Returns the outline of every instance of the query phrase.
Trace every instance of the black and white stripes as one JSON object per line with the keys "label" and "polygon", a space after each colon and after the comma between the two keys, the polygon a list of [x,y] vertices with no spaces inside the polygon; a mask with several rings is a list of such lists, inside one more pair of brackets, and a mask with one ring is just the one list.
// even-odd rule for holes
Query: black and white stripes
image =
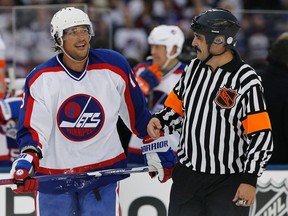
{"label": "black and white stripes", "polygon": [[171,94],[175,94],[182,103],[183,117],[176,112],[172,104],[167,107],[159,113],[155,114],[161,121],[165,125],[181,131],[181,135],[178,151],[179,162],[196,171],[214,174],[227,174],[244,172],[260,176],[272,152],[273,146],[269,117],[268,122],[263,120],[266,115],[266,109],[261,82],[254,70],[248,65],[241,61],[237,53],[233,61],[214,71],[197,59],[192,60],[191,63],[174,88]]}

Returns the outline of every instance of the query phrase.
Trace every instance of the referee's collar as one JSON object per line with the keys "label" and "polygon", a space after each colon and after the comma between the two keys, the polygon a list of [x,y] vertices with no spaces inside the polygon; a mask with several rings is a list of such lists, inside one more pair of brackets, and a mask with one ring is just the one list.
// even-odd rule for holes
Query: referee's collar
{"label": "referee's collar", "polygon": [[226,71],[231,72],[237,71],[243,64],[243,62],[241,58],[240,57],[239,53],[234,49],[232,49],[233,56],[234,56],[232,60],[229,62],[219,67],[220,68],[221,68]]}

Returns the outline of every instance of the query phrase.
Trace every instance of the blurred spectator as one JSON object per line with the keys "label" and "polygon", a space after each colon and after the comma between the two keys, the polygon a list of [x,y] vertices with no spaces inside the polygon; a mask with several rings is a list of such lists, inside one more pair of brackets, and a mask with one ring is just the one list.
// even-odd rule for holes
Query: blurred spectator
{"label": "blurred spectator", "polygon": [[270,42],[266,31],[268,30],[266,24],[266,22],[263,15],[261,14],[255,14],[250,17],[251,18],[250,22],[252,23],[251,26],[249,34],[248,43],[248,50],[249,56],[248,56],[250,65],[256,69],[260,68],[265,64],[268,53],[269,46]]}
{"label": "blurred spectator", "polygon": [[[143,31],[148,35],[151,30],[156,26],[162,24],[170,24],[179,26],[184,33],[187,44],[192,43],[193,35],[190,29],[191,20],[194,16],[207,9],[213,7],[220,7],[235,10],[235,16],[240,19],[242,29],[239,33],[237,47],[244,60],[252,65],[257,69],[265,63],[269,45],[281,31],[288,31],[288,16],[286,10],[288,7],[288,0],[263,1],[231,0],[75,0],[0,0],[0,5],[9,7],[0,7],[0,31],[7,46],[12,48],[7,50],[7,65],[16,67],[17,75],[23,77],[35,66],[34,61],[38,58],[42,59],[50,56],[50,53],[42,51],[47,50],[44,45],[50,43],[47,39],[45,31],[48,27],[42,23],[47,15],[44,10],[46,6],[44,4],[61,4],[66,4],[70,3],[77,4],[82,3],[87,4],[88,8],[93,24],[95,36],[91,41],[91,46],[94,47],[114,49],[121,52],[125,50],[129,59],[136,48],[137,62],[142,55],[146,56],[150,51],[146,48],[146,54],[142,53],[148,45],[139,44],[139,40],[145,35]],[[23,5],[27,6],[31,4],[41,4],[41,9],[45,12],[39,14],[36,12],[27,8],[17,8],[14,12],[15,17],[12,17],[12,6],[17,5]],[[262,11],[262,9],[278,9],[283,11]],[[121,37],[119,40],[119,35],[125,38],[125,45],[121,44]],[[36,47],[39,52],[31,52],[31,47]],[[261,9],[258,11],[246,11],[241,9]],[[107,12],[98,12],[100,8]],[[139,55],[137,51],[144,48]],[[31,16],[27,16],[27,14],[32,14],[38,17]],[[43,41],[43,43],[34,42],[39,40]],[[130,36],[135,33],[135,37]],[[127,49],[123,46],[128,45]]]}
{"label": "blurred spectator", "polygon": [[217,5],[218,7],[226,9],[232,11],[233,13],[239,21],[242,19],[242,14],[238,12],[242,10],[243,10],[243,2],[238,0],[220,0]]}
{"label": "blurred spectator", "polygon": [[268,0],[242,0],[244,5],[244,8],[247,9],[258,9],[276,10],[281,9],[281,8],[282,3],[280,2],[284,0],[272,0],[274,1]]}
{"label": "blurred spectator", "polygon": [[127,58],[133,58],[139,61],[143,60],[145,56],[148,49],[147,38],[147,34],[144,29],[140,28],[136,28],[133,21],[129,15],[129,11],[126,12],[124,16],[125,20],[125,24],[123,27],[116,29],[114,37],[115,49],[120,52]]}
{"label": "blurred spectator", "polygon": [[123,26],[125,23],[124,15],[125,11],[124,9],[125,5],[124,5],[123,1],[119,0],[108,0],[108,5],[107,5],[110,10],[110,14],[112,21],[112,26],[113,30],[117,29],[119,26]]}
{"label": "blurred spectator", "polygon": [[[146,31],[147,35],[149,34],[149,33],[155,25],[155,21],[153,18],[152,12],[153,8],[153,2],[152,0],[148,0],[143,2],[143,10],[139,15],[135,17],[135,27],[142,28]],[[130,8],[130,11],[134,9]]]}
{"label": "blurred spectator", "polygon": [[91,43],[91,47],[96,48],[101,48],[112,49],[113,41],[113,37],[112,20],[111,18],[109,9],[101,7],[89,7],[89,11],[88,11],[90,19],[93,25],[93,28],[95,36],[91,38],[90,45]]}
{"label": "blurred spectator", "polygon": [[160,0],[162,1],[157,0],[155,1],[153,1],[153,13],[155,17],[155,21],[158,23],[156,25],[162,24],[173,25],[177,25],[180,21],[182,17],[181,12],[181,10],[173,1],[169,0]]}
{"label": "blurred spectator", "polygon": [[47,48],[51,47],[53,44],[51,38],[51,36],[49,30],[50,27],[49,22],[51,20],[52,16],[48,8],[38,7],[36,8],[32,9],[32,14],[34,15],[34,19],[29,24],[26,28],[28,28],[33,32],[29,33],[32,37],[32,40],[35,41],[41,40],[41,43],[37,43],[33,42],[31,48],[32,49],[29,49],[31,57],[30,61],[33,65],[33,67],[47,60],[56,54],[51,50],[47,52]]}
{"label": "blurred spectator", "polygon": [[[186,34],[192,34],[190,28],[192,19],[203,11],[208,10],[210,7],[205,4],[202,0],[188,0],[185,5],[182,9],[182,15],[183,19],[179,22],[180,24],[178,25],[182,27],[180,28],[183,29],[185,35]],[[192,43],[192,38],[191,41]],[[191,44],[190,45],[191,47]]]}
{"label": "blurred spectator", "polygon": [[0,0],[0,5],[3,6],[9,6],[22,5],[22,0]]}
{"label": "blurred spectator", "polygon": [[271,164],[288,164],[288,159],[287,155],[288,149],[288,32],[284,32],[286,33],[281,34],[272,45],[268,57],[268,64],[264,71],[259,71],[259,75],[262,77],[264,90],[264,96],[265,96],[268,113],[270,117],[272,126],[274,145],[274,150],[271,158],[268,163]]}

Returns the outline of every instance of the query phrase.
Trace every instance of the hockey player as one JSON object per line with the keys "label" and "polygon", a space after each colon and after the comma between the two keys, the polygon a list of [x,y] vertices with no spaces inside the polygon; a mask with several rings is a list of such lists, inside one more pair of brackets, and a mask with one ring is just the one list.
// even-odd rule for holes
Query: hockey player
{"label": "hockey player", "polygon": [[[5,80],[6,66],[5,51],[6,47],[4,42],[1,36],[0,37],[0,99],[1,101],[4,97],[6,93],[6,85]],[[5,166],[9,166],[10,164],[9,152],[7,144],[6,137],[0,129],[0,164],[2,167]],[[1,106],[0,109],[0,124],[1,126],[5,123],[2,121],[1,120]]]}
{"label": "hockey player", "polygon": [[[181,52],[184,41],[184,35],[182,31],[178,26],[170,25],[159,25],[152,30],[149,35],[148,40],[149,46],[150,44],[151,55],[148,60],[140,63],[136,66],[134,71],[138,82],[141,89],[146,96],[147,102],[147,106],[149,106],[150,112],[154,113],[163,108],[163,103],[172,89],[179,79],[186,65],[178,60],[177,58]],[[144,164],[144,159],[141,148],[142,144],[142,140],[133,135],[132,134],[128,149],[128,162],[132,164]],[[168,143],[175,152],[179,141],[179,134],[175,133],[170,135],[169,134],[156,141],[159,142]]]}
{"label": "hockey player", "polygon": [[63,185],[55,185],[54,182],[40,183],[38,187],[38,181],[29,177],[33,171],[38,175],[67,174],[113,168],[122,168],[126,167],[127,160],[117,132],[116,125],[119,115],[133,133],[140,137],[144,137],[147,133],[146,128],[150,115],[146,105],[145,98],[134,77],[131,69],[125,58],[118,53],[111,50],[90,48],[89,42],[94,32],[88,15],[81,10],[73,7],[62,9],[54,14],[51,23],[51,34],[55,42],[55,50],[61,52],[46,62],[36,67],[26,78],[23,102],[20,110],[19,127],[17,138],[21,153],[13,163],[11,173],[18,182],[17,188],[13,189],[17,193],[32,192],[39,188],[35,194],[36,209],[37,215],[59,215],[63,216],[80,215],[100,215],[111,216],[120,215],[118,192],[118,181],[126,177],[118,175],[98,178],[90,177],[84,178],[80,181],[72,180]]}
{"label": "hockey player", "polygon": [[[12,162],[19,153],[18,147],[16,142],[17,122],[21,101],[22,100],[19,94],[21,94],[23,87],[23,79],[17,79],[17,84],[15,79],[13,79],[13,83],[10,78],[6,78],[6,71],[5,47],[5,43],[0,36],[0,163],[1,167],[5,167],[9,168],[11,166]],[[9,76],[11,73],[9,69]]]}
{"label": "hockey player", "polygon": [[5,155],[2,155],[3,151],[0,151],[0,165],[3,166],[11,167],[11,165],[15,158],[18,156],[19,152],[18,146],[16,142],[16,136],[18,125],[18,121],[20,106],[22,102],[22,99],[19,94],[19,96],[13,96],[5,98],[1,100],[0,101],[0,133],[1,145],[0,149],[5,149]]}
{"label": "hockey player", "polygon": [[160,131],[168,128],[181,129],[180,141],[178,151],[178,163],[174,169],[172,177],[173,182],[170,195],[168,216],[214,216],[218,215],[225,216],[249,216],[249,207],[255,202],[257,178],[262,174],[272,153],[273,145],[270,121],[266,108],[261,81],[252,67],[242,61],[234,47],[237,33],[240,28],[239,22],[231,12],[223,9],[209,9],[193,19],[191,27],[194,33],[194,38],[192,44],[197,50],[197,58],[193,59],[174,88],[165,101],[165,108],[153,116],[148,125],[148,133],[154,140],[160,136]]}

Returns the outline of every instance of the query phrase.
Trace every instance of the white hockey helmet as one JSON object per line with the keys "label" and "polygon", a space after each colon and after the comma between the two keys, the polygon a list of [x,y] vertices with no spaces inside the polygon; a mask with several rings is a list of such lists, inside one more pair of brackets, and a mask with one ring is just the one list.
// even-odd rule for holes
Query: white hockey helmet
{"label": "white hockey helmet", "polygon": [[[150,32],[150,33],[148,37],[148,42],[151,46],[153,44],[158,45],[162,45],[166,46],[167,54],[167,58],[170,59],[175,58],[181,53],[184,41],[184,35],[182,31],[178,26],[172,25],[160,25],[156,27]],[[177,50],[174,55],[170,55],[171,50],[172,52],[173,46],[177,46]]]}
{"label": "white hockey helmet", "polygon": [[87,25],[90,35],[93,36],[94,34],[92,24],[87,14],[81,10],[77,8],[73,7],[68,7],[62,9],[55,13],[51,21],[51,27],[50,31],[51,35],[57,43],[61,46],[63,45],[63,36],[64,30],[69,28],[72,27],[82,25]]}

